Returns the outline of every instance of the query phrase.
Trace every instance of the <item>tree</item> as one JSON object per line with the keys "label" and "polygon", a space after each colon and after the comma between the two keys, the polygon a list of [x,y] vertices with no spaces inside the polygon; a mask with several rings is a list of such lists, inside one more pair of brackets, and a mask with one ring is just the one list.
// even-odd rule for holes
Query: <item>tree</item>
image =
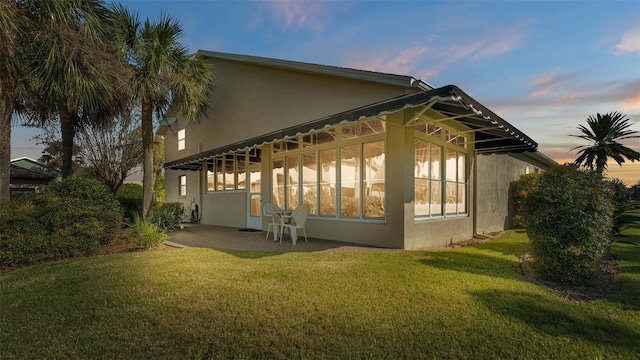
{"label": "tree", "polygon": [[33,102],[27,102],[27,109],[30,115],[29,119],[33,123],[42,125],[48,122],[59,122],[62,139],[62,176],[67,178],[72,172],[72,155],[75,130],[81,123],[91,121],[98,122],[112,117],[114,113],[121,109],[126,98],[126,90],[127,68],[116,55],[111,42],[113,40],[110,13],[101,0],[59,0],[63,4],[58,8],[49,8],[44,3],[33,0],[22,1],[24,8],[32,23],[27,32],[27,41],[23,45],[26,55],[24,60],[31,73],[29,89],[35,96]]}
{"label": "tree", "polygon": [[137,15],[130,12],[121,5],[114,5],[116,35],[120,52],[132,69],[130,81],[132,85],[132,102],[141,107],[142,127],[142,140],[144,157],[143,164],[143,219],[152,212],[154,183],[153,122],[154,113],[158,118],[164,117],[170,106],[173,113],[188,122],[197,121],[206,109],[208,93],[213,81],[213,76],[204,59],[188,54],[186,49],[178,42],[183,33],[180,23],[163,13],[157,22],[153,23],[147,19],[141,24]]}
{"label": "tree", "polygon": [[119,116],[103,124],[87,124],[78,130],[78,143],[81,157],[86,164],[91,167],[94,175],[105,183],[111,192],[115,195],[127,176],[142,162],[142,150],[140,120],[138,112],[134,111]]}
{"label": "tree", "polygon": [[602,115],[597,113],[595,117],[592,115],[587,118],[587,127],[581,125],[577,128],[581,131],[582,135],[570,135],[590,141],[591,145],[578,146],[570,150],[581,149],[574,163],[579,166],[583,165],[593,170],[595,165],[595,170],[601,174],[607,167],[607,161],[610,156],[620,165],[625,162],[624,157],[633,162],[640,159],[640,153],[635,150],[621,144],[620,141],[640,137],[639,132],[628,129],[632,124],[625,116],[618,112],[613,112]]}
{"label": "tree", "polygon": [[19,44],[20,31],[24,18],[14,0],[0,0],[0,202],[8,200],[10,196],[10,171],[11,149],[11,125],[16,103],[19,96],[19,89],[23,78],[20,70],[21,48]]}

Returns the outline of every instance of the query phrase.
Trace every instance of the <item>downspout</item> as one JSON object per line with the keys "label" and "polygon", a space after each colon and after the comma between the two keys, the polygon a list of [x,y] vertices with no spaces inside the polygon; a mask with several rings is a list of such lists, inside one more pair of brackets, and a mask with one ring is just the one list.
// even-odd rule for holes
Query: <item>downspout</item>
{"label": "downspout", "polygon": [[478,186],[477,187],[478,180],[478,176],[477,178],[478,172],[477,170],[478,166],[477,162],[478,160],[478,154],[474,148],[473,175],[473,188],[472,207],[473,205],[472,214],[473,212],[472,219],[472,231],[474,238],[477,234],[477,192]]}

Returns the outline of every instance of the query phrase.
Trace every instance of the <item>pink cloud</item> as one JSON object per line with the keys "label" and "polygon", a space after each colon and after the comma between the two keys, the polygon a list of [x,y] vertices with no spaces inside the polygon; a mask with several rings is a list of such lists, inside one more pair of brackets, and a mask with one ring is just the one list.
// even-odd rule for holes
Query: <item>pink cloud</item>
{"label": "pink cloud", "polygon": [[374,56],[369,56],[364,59],[358,59],[352,60],[348,66],[351,67],[365,70],[397,74],[408,75],[415,69],[417,63],[424,55],[428,53],[429,49],[422,44],[414,43],[413,45],[398,52],[393,52],[393,56],[386,53],[379,52]]}
{"label": "pink cloud", "polygon": [[614,46],[614,54],[618,55],[622,55],[628,53],[640,51],[640,28],[631,30],[624,34],[620,42]]}
{"label": "pink cloud", "polygon": [[324,23],[322,18],[327,14],[325,1],[310,1],[288,0],[272,1],[267,2],[272,14],[276,21],[282,21],[285,29],[293,27],[300,28],[310,28],[317,31],[322,31],[324,27]]}

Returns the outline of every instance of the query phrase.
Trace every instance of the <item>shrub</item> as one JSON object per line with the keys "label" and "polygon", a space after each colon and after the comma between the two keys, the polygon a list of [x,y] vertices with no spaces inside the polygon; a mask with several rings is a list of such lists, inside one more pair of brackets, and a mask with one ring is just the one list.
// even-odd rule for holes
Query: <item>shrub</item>
{"label": "shrub", "polygon": [[72,197],[77,198],[91,205],[96,205],[107,211],[122,212],[122,209],[118,201],[104,184],[97,179],[77,176],[70,176],[63,180],[55,183],[49,188],[50,192],[59,196],[66,197]]}
{"label": "shrub", "polygon": [[135,214],[142,214],[143,187],[139,184],[127,183],[121,186],[118,190],[116,194],[116,198],[119,202],[123,210],[124,216],[126,221],[132,222]]}
{"label": "shrub", "polygon": [[580,171],[575,166],[563,165],[549,170],[542,175],[535,189],[528,194],[522,203],[525,223],[540,273],[543,278],[563,283],[578,284],[588,283],[598,274],[612,238],[612,213],[613,209],[609,189],[598,173]]}
{"label": "shrub", "polygon": [[139,215],[135,215],[133,223],[131,225],[131,235],[130,237],[131,245],[140,249],[149,249],[161,245],[167,238],[166,234],[157,225],[150,221],[142,219]]}
{"label": "shrub", "polygon": [[525,200],[529,193],[535,190],[540,180],[542,173],[532,173],[528,174],[522,174],[517,182],[515,191],[514,195],[515,209],[515,226],[524,226],[524,215],[522,209],[522,204]]}
{"label": "shrub", "polygon": [[69,197],[63,197],[50,193],[24,196],[9,202],[0,203],[0,266],[6,266],[27,265],[43,261],[61,259],[90,254],[94,252],[100,244],[105,244],[113,240],[121,224],[121,215],[115,212],[107,211],[99,206],[92,204],[88,204],[77,198]]}
{"label": "shrub", "polygon": [[173,202],[169,203],[162,203],[158,204],[154,210],[153,215],[151,221],[158,226],[161,230],[172,230],[177,229],[180,225],[185,212],[183,203],[178,202]]}
{"label": "shrub", "polygon": [[618,179],[612,179],[607,181],[608,186],[610,187],[610,191],[612,195],[612,200],[614,208],[613,213],[613,232],[614,234],[618,233],[621,229],[624,220],[623,216],[626,211],[632,208],[632,204],[630,200],[630,190],[626,186],[622,180]]}

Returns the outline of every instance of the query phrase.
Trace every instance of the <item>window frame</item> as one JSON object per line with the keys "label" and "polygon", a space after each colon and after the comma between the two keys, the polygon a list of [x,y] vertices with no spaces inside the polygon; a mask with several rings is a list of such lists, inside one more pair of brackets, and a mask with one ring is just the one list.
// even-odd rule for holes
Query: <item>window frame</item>
{"label": "window frame", "polygon": [[[467,131],[455,129],[451,127],[437,123],[423,121],[424,124],[417,124],[414,128],[414,220],[425,220],[462,217],[469,216],[469,164],[470,152],[469,145],[470,139]],[[428,144],[429,161],[429,172],[427,177],[418,177],[415,170],[416,158],[416,149],[418,140]],[[417,181],[426,181],[427,185],[428,213],[417,215]],[[439,178],[434,178],[432,174],[432,147],[440,148],[439,161]],[[434,185],[438,185],[440,197],[440,212],[434,214],[431,208]],[[455,212],[449,211],[447,190],[455,187]],[[454,153],[454,172],[448,171],[447,155]],[[460,174],[460,155],[463,155],[463,170],[464,174]],[[426,133],[418,130],[418,126],[422,129],[426,129]],[[460,203],[464,208],[460,210]]]}
{"label": "window frame", "polygon": [[177,149],[178,151],[182,151],[186,150],[186,129],[184,128],[177,131]]}
{"label": "window frame", "polygon": [[[322,153],[328,151],[333,152],[335,159],[331,162],[335,164],[334,178],[329,180],[329,187],[333,186],[333,203],[335,210],[332,215],[322,213],[323,209],[322,197],[323,189],[327,184],[322,182],[320,171],[316,170],[315,191],[315,204],[311,206],[318,210],[314,213],[310,213],[309,217],[320,219],[332,219],[346,221],[386,222],[386,196],[382,199],[381,204],[383,216],[379,217],[366,216],[367,212],[365,208],[365,184],[372,179],[365,179],[364,168],[364,150],[365,144],[376,143],[382,143],[385,156],[383,164],[385,164],[384,179],[378,179],[377,183],[384,182],[384,191],[386,195],[386,120],[379,118],[375,118],[341,125],[324,131],[328,131],[328,135],[335,138],[331,141],[327,141],[317,145],[310,141],[315,136],[308,134],[297,136],[298,146],[290,146],[295,141],[291,138],[273,144],[270,166],[270,172],[271,180],[270,195],[273,200],[277,188],[282,187],[287,188],[287,177],[285,173],[283,184],[278,184],[274,174],[274,163],[283,163],[283,170],[286,166],[286,159],[293,156],[297,156],[298,168],[297,173],[298,203],[304,203],[304,189],[300,189],[304,184],[304,155],[313,155],[316,161],[315,168],[320,170]],[[343,162],[341,156],[342,149],[350,147],[355,145],[358,150],[358,162],[357,166],[358,176],[357,185],[358,216],[347,216],[342,214],[343,201],[342,196],[342,170]],[[378,121],[382,131],[375,132],[364,135],[354,135],[350,132],[345,140],[344,127],[362,127],[364,121]],[[283,208],[290,207],[285,196],[282,200],[283,204],[277,204]],[[319,133],[322,131],[317,131],[310,134]]]}
{"label": "window frame", "polygon": [[187,175],[179,175],[178,178],[178,197],[182,198],[186,198],[187,196]]}

